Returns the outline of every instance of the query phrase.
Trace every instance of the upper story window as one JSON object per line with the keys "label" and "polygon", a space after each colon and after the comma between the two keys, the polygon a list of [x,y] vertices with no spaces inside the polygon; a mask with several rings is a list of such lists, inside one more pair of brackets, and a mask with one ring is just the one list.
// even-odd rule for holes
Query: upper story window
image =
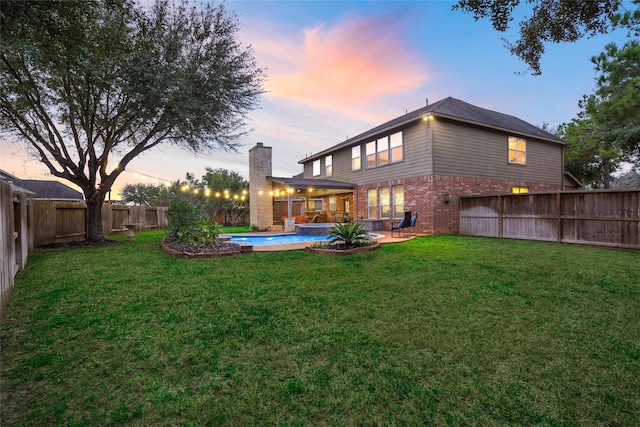
{"label": "upper story window", "polygon": [[403,159],[403,145],[402,132],[398,132],[393,134],[389,137],[390,141],[391,159],[391,163],[402,161]]}
{"label": "upper story window", "polygon": [[515,164],[526,165],[526,142],[524,139],[513,137],[509,137],[509,144],[508,148],[509,158],[509,163]]}
{"label": "upper story window", "polygon": [[321,172],[320,164],[320,160],[319,159],[313,161],[313,176],[319,176]]}
{"label": "upper story window", "polygon": [[372,168],[376,166],[376,143],[375,141],[371,141],[365,145],[366,165],[367,168]]}
{"label": "upper story window", "polygon": [[528,193],[528,188],[526,187],[512,187],[512,193],[515,194]]}
{"label": "upper story window", "polygon": [[333,170],[332,167],[332,155],[329,155],[325,157],[325,168],[326,176],[331,178]]}
{"label": "upper story window", "polygon": [[385,165],[389,163],[389,145],[388,136],[377,140],[377,165],[380,166]]}
{"label": "upper story window", "polygon": [[365,145],[366,168],[372,168],[386,165],[392,163],[403,161],[403,143],[402,132],[398,132],[389,136],[385,136],[376,140],[369,142]]}
{"label": "upper story window", "polygon": [[352,147],[352,169],[353,171],[362,169],[361,168],[361,147],[362,146],[359,145]]}

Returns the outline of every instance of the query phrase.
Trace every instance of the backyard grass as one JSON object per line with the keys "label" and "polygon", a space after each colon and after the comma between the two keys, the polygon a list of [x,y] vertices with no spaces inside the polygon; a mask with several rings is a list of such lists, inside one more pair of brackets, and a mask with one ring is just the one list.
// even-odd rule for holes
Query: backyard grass
{"label": "backyard grass", "polygon": [[159,249],[163,231],[137,233],[137,241],[116,246],[86,249],[49,249],[32,252],[26,270],[20,273],[1,330],[1,425],[135,425],[199,426],[210,425],[506,425],[640,426],[640,254],[635,252],[550,243],[451,236],[421,237],[405,243],[382,245],[379,250],[341,258],[304,252],[269,252],[202,260],[173,259]]}

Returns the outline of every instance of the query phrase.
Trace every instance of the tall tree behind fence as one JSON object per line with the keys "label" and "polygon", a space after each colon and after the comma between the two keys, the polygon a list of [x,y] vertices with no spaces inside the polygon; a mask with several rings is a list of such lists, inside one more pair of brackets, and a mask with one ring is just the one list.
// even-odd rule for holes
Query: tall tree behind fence
{"label": "tall tree behind fence", "polygon": [[640,190],[608,190],[604,191],[588,191],[468,197],[460,198],[460,234],[465,235],[551,241],[637,249],[640,249]]}

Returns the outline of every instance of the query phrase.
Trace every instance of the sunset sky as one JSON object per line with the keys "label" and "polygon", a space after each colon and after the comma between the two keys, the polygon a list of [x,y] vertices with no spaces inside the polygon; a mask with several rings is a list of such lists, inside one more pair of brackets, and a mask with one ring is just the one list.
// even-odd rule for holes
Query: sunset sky
{"label": "sunset sky", "polygon": [[[267,79],[259,109],[250,113],[248,127],[252,129],[237,154],[220,152],[204,156],[168,147],[161,147],[134,160],[118,180],[115,190],[128,183],[183,179],[188,171],[201,178],[207,167],[237,171],[248,179],[248,151],[257,141],[273,148],[273,176],[289,177],[301,172],[300,160],[409,111],[450,96],[478,106],[516,116],[535,125],[546,123],[556,126],[575,117],[579,110],[578,103],[582,96],[593,92],[596,74],[589,58],[600,53],[608,42],[624,43],[627,33],[621,30],[570,44],[548,45],[542,59],[542,76],[530,76],[525,65],[507,51],[502,39],[517,40],[517,20],[513,22],[511,32],[497,33],[488,20],[474,21],[473,16],[452,10],[453,1],[260,1],[226,0],[226,7],[238,16],[240,27],[239,39],[246,45],[252,45],[259,67],[266,69]],[[24,179],[53,179],[38,161],[30,159],[21,148],[3,141],[0,151],[0,168]],[[526,5],[516,10],[520,16],[529,12]]]}

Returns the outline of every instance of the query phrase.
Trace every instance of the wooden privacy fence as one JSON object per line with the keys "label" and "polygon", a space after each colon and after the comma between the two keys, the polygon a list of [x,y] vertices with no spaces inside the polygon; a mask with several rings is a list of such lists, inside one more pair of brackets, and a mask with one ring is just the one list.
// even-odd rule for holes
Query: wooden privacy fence
{"label": "wooden privacy fence", "polygon": [[[53,243],[60,243],[77,240],[82,240],[86,238],[86,204],[82,201],[54,200],[42,199],[30,199],[34,217],[32,230],[35,247]],[[123,224],[130,224],[135,225],[134,232],[166,227],[165,213],[168,207],[128,206],[105,203],[102,208],[102,221],[104,235],[127,231]]]}
{"label": "wooden privacy fence", "polygon": [[539,240],[584,244],[625,248],[640,249],[640,190],[600,190],[545,193],[466,197],[460,198],[460,234],[464,235]]}
{"label": "wooden privacy fence", "polygon": [[15,275],[26,266],[28,253],[33,246],[28,230],[32,218],[27,196],[24,192],[14,190],[9,182],[0,180],[0,317],[2,316],[10,297],[14,284]]}

